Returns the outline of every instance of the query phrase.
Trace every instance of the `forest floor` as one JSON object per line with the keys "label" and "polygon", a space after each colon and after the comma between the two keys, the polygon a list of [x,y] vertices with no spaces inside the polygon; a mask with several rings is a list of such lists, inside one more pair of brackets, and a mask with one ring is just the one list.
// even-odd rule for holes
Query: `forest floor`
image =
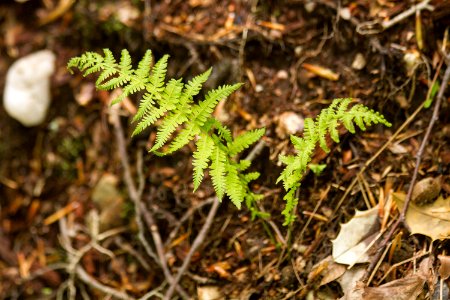
{"label": "forest floor", "polygon": [[[162,299],[174,285],[173,297],[209,299],[449,299],[450,168],[450,92],[443,78],[448,67],[450,3],[442,0],[423,1],[415,8],[410,1],[326,1],[287,0],[283,1],[151,0],[78,1],[66,0],[16,1],[9,0],[0,2],[0,88],[2,99],[7,69],[20,57],[47,48],[56,54],[56,69],[51,79],[52,102],[45,123],[35,127],[23,127],[0,107],[0,299]],[[131,139],[138,97],[128,98],[114,109],[108,106],[114,92],[95,90],[95,76],[82,77],[80,73],[70,74],[66,67],[68,60],[87,51],[100,52],[107,47],[117,56],[126,47],[136,63],[149,48],[157,59],[170,54],[167,77],[187,80],[213,66],[213,74],[204,89],[235,82],[245,83],[240,90],[219,105],[213,114],[236,134],[265,126],[267,132],[253,153],[252,170],[262,173],[250,188],[264,197],[257,206],[271,217],[253,219],[245,207],[239,210],[225,197],[214,214],[215,193],[208,176],[194,194],[192,180],[192,146],[187,146],[172,156],[158,157],[147,152],[156,137],[153,129]],[[320,174],[307,173],[302,182],[294,223],[283,227],[284,186],[275,183],[283,168],[277,157],[294,152],[288,134],[300,135],[303,119],[316,116],[335,98],[350,98],[382,113],[393,126],[376,125],[352,135],[340,129],[341,143],[332,145],[329,154],[317,148],[312,163],[327,166]],[[399,215],[411,186],[416,186],[403,224]],[[434,100],[428,108],[423,107],[426,99]]]}

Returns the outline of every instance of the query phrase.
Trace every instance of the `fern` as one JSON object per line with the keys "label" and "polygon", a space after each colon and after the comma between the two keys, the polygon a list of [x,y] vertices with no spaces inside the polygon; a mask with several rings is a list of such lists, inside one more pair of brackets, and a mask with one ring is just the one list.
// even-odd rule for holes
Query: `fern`
{"label": "fern", "polygon": [[195,141],[196,150],[193,154],[193,175],[194,191],[198,189],[204,177],[204,172],[208,169],[216,194],[220,200],[226,194],[239,209],[244,201],[250,209],[253,217],[262,214],[255,209],[254,202],[262,197],[251,192],[248,185],[260,175],[256,172],[243,173],[250,166],[250,162],[244,160],[238,161],[237,158],[241,152],[260,139],[265,133],[264,128],[243,133],[234,139],[229,129],[213,117],[212,114],[219,101],[226,98],[239,88],[242,84],[225,85],[208,92],[204,98],[195,104],[194,99],[200,92],[203,85],[211,73],[211,69],[195,77],[185,85],[181,80],[170,79],[166,84],[166,76],[168,55],[164,56],[152,66],[152,54],[150,50],[147,51],[136,69],[133,68],[131,58],[127,50],[123,50],[118,64],[110,50],[104,48],[104,56],[93,52],[87,52],[79,57],[72,58],[68,64],[68,69],[77,68],[86,76],[93,73],[100,72],[96,84],[97,88],[108,90],[121,87],[123,92],[111,103],[118,103],[128,96],[140,92],[144,92],[137,111],[132,121],[136,124],[132,136],[139,134],[149,127],[157,124],[156,141],[149,151],[159,155],[165,155],[175,152],[190,142]]}
{"label": "fern", "polygon": [[318,116],[314,119],[309,118],[305,119],[303,139],[296,136],[291,136],[291,141],[297,153],[296,155],[280,156],[280,161],[286,166],[279,177],[277,183],[281,181],[287,193],[284,197],[286,204],[285,208],[282,213],[285,217],[284,225],[288,225],[295,219],[294,210],[298,202],[296,194],[302,179],[308,168],[317,144],[326,152],[330,151],[326,142],[326,137],[328,133],[334,142],[339,143],[338,125],[342,124],[351,133],[355,134],[355,124],[362,130],[366,130],[366,126],[380,123],[389,127],[392,125],[379,113],[369,109],[361,104],[357,104],[348,109],[352,99],[346,98],[344,99],[335,99],[329,107],[322,110]]}

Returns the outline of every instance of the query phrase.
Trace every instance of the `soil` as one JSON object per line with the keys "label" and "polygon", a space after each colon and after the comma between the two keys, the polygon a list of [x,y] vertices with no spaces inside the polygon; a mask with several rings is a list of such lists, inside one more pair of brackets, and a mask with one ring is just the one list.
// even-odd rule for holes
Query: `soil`
{"label": "soil", "polygon": [[[262,174],[251,186],[252,190],[265,196],[258,204],[260,210],[270,213],[270,217],[253,219],[247,208],[237,209],[226,196],[178,285],[191,297],[199,299],[337,299],[349,295],[353,290],[338,282],[339,275],[324,283],[325,278],[343,266],[331,260],[333,244],[343,225],[353,219],[356,210],[364,211],[379,206],[379,219],[387,233],[400,216],[391,195],[394,191],[406,193],[411,183],[418,153],[435,106],[413,113],[429,97],[433,84],[448,85],[442,79],[449,62],[444,59],[449,50],[450,2],[441,0],[427,1],[435,10],[424,9],[383,30],[381,26],[412,7],[412,1],[306,1],[299,0],[221,1],[212,0],[166,1],[134,0],[96,1],[78,0],[8,1],[0,2],[0,92],[3,97],[7,69],[20,57],[42,49],[52,50],[56,56],[56,69],[51,79],[52,102],[44,124],[26,128],[0,109],[0,299],[160,299],[168,289],[169,281],[157,258],[151,257],[142,243],[140,234],[154,250],[157,242],[145,222],[143,232],[135,218],[136,209],[126,180],[109,104],[113,92],[94,90],[95,75],[83,78],[80,73],[70,74],[66,67],[68,60],[87,51],[100,52],[107,47],[118,57],[121,49],[127,48],[136,63],[149,48],[156,59],[170,55],[167,77],[188,80],[212,66],[213,74],[205,86],[205,90],[229,83],[242,82],[244,86],[213,112],[235,135],[251,129],[266,127],[263,147],[253,160],[252,169]],[[194,194],[192,179],[192,144],[170,156],[160,157],[147,153],[156,135],[153,129],[131,139],[134,126],[131,120],[139,101],[137,94],[118,106],[133,180],[143,182],[141,202],[152,216],[161,240],[168,271],[176,275],[207,218],[215,194],[208,175]],[[322,174],[307,173],[302,181],[295,223],[283,227],[284,188],[275,182],[283,168],[278,159],[278,155],[294,153],[286,123],[292,115],[301,120],[318,115],[334,98],[349,98],[381,113],[392,123],[390,129],[378,124],[352,135],[342,128],[339,144],[331,143],[329,154],[317,149],[313,158],[314,164],[327,164]],[[375,288],[410,277],[421,261],[430,258],[429,272],[412,299],[440,299],[438,291],[448,295],[449,281],[440,270],[448,254],[448,235],[433,242],[426,234],[410,235],[407,226],[400,225],[389,240],[392,245],[387,255],[381,258],[368,286]],[[417,178],[437,178],[439,191],[435,194],[449,200],[450,188],[450,92],[444,90],[443,98],[430,138],[426,142]],[[356,266],[367,272],[381,242],[379,238],[372,244],[368,262]],[[376,32],[364,32],[364,25],[376,20]],[[358,299],[373,299],[365,289],[366,296]],[[379,155],[378,150],[387,142],[387,146]],[[372,157],[367,169],[359,172]],[[176,291],[173,297],[184,297]],[[395,133],[407,121],[407,126]]]}

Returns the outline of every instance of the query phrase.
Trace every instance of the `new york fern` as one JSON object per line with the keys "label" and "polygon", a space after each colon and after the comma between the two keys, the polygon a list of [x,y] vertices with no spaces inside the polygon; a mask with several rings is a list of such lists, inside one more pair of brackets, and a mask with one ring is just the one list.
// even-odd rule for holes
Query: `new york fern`
{"label": "new york fern", "polygon": [[241,84],[225,85],[208,92],[202,101],[194,102],[194,97],[198,95],[204,83],[211,73],[211,69],[195,77],[185,85],[181,79],[171,79],[166,82],[166,75],[168,55],[164,56],[152,66],[152,52],[148,50],[135,70],[132,65],[131,58],[127,50],[122,50],[121,57],[118,63],[110,50],[104,48],[104,56],[93,52],[87,52],[81,56],[72,58],[68,64],[68,69],[77,68],[86,76],[93,73],[100,72],[96,84],[97,88],[107,90],[122,87],[122,92],[111,104],[118,103],[130,95],[139,92],[144,92],[137,111],[133,119],[136,124],[133,136],[138,134],[158,121],[156,140],[150,151],[159,155],[166,155],[176,151],[192,141],[196,142],[196,150],[193,155],[193,175],[194,191],[198,188],[203,179],[205,170],[209,169],[211,180],[218,198],[222,199],[224,195],[228,195],[232,202],[239,208],[244,200],[254,216],[258,213],[253,204],[260,196],[252,193],[248,186],[249,182],[255,179],[260,175],[256,172],[244,173],[250,166],[250,161],[237,159],[238,154],[260,139],[265,134],[265,129],[258,129],[246,132],[234,138],[229,129],[211,115],[219,101],[227,97],[241,86]]}
{"label": "new york fern", "polygon": [[313,156],[317,144],[326,152],[330,151],[326,142],[326,137],[328,133],[334,142],[339,143],[338,125],[342,124],[351,133],[355,133],[355,124],[362,130],[366,130],[366,126],[379,123],[389,127],[392,125],[379,113],[369,109],[361,104],[357,104],[349,108],[352,98],[347,98],[343,99],[335,99],[329,107],[322,110],[318,116],[314,119],[310,118],[305,118],[303,138],[291,135],[291,141],[297,153],[296,155],[280,156],[280,161],[287,165],[276,182],[282,181],[287,194],[283,197],[287,204],[282,212],[285,217],[284,225],[288,225],[295,219],[294,210],[297,204],[298,200],[296,196],[296,192]]}

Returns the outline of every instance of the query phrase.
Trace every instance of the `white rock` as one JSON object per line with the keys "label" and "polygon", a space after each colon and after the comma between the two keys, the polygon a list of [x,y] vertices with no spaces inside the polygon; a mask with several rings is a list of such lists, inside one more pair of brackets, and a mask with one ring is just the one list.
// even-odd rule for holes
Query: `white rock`
{"label": "white rock", "polygon": [[357,53],[352,63],[352,68],[356,70],[362,70],[366,65],[366,60],[364,56],[360,53]]}
{"label": "white rock", "polygon": [[287,111],[278,116],[278,125],[276,129],[275,130],[277,134],[280,138],[284,138],[288,136],[288,135],[295,134],[303,130],[304,126],[304,119],[300,116],[294,112],[290,111]]}
{"label": "white rock", "polygon": [[4,106],[7,113],[12,117],[20,122],[25,126],[35,126],[41,124],[45,119],[50,102],[50,76],[54,73],[55,67],[55,55],[49,50],[43,50],[28,55],[17,60],[9,69],[7,73],[4,94]]}

